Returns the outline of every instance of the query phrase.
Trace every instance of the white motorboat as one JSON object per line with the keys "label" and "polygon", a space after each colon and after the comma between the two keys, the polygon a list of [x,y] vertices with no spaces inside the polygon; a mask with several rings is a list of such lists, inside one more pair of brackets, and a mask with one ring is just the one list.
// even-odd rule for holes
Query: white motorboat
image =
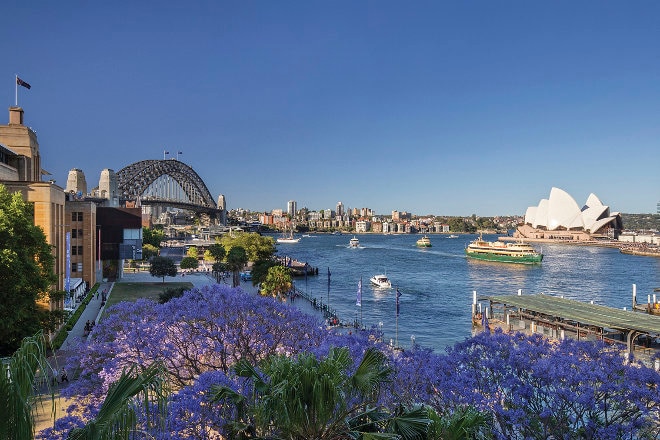
{"label": "white motorboat", "polygon": [[355,248],[359,247],[360,243],[358,238],[354,236],[354,237],[350,239],[349,243],[349,247],[354,248]]}
{"label": "white motorboat", "polygon": [[374,285],[378,287],[385,288],[391,288],[391,282],[387,276],[383,274],[378,274],[370,278],[370,282]]}

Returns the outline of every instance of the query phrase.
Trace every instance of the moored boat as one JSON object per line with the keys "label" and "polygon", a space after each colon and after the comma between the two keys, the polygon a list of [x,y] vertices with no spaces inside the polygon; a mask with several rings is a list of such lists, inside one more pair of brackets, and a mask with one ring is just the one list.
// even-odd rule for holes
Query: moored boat
{"label": "moored boat", "polygon": [[293,230],[290,230],[288,234],[285,231],[282,236],[276,239],[277,244],[278,243],[286,243],[290,244],[297,243],[302,239],[300,238],[295,238],[293,234]]}
{"label": "moored boat", "polygon": [[494,242],[485,241],[481,236],[470,243],[469,243],[465,250],[467,258],[469,258],[487,261],[524,264],[540,264],[543,258],[543,254],[535,250],[530,244],[522,242],[506,243],[498,241]]}
{"label": "moored boat", "polygon": [[391,286],[391,282],[387,276],[383,274],[378,274],[370,278],[370,282],[374,285],[378,287],[385,288],[390,288]]}
{"label": "moored boat", "polygon": [[417,240],[416,245],[419,247],[431,247],[432,245],[430,239],[429,240],[428,236],[424,235],[424,236]]}
{"label": "moored boat", "polygon": [[354,237],[350,239],[349,243],[349,247],[354,248],[355,248],[359,247],[360,243],[358,238],[354,236]]}

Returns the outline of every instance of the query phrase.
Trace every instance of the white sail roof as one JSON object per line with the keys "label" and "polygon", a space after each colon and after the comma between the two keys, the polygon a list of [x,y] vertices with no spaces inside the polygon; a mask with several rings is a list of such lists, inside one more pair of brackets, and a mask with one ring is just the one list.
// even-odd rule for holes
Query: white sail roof
{"label": "white sail roof", "polygon": [[567,229],[580,229],[594,233],[616,219],[619,213],[610,214],[609,207],[603,204],[595,194],[590,194],[585,205],[581,208],[571,196],[563,190],[553,187],[550,192],[550,198],[541,200],[538,206],[528,208],[525,217],[525,223],[530,224],[535,228],[541,227],[548,230]]}

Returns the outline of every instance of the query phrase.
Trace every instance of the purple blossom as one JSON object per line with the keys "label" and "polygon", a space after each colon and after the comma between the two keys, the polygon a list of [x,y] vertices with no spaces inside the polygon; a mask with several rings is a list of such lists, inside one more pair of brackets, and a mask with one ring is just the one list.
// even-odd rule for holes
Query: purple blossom
{"label": "purple blossom", "polygon": [[274,299],[259,297],[221,285],[191,291],[163,305],[147,300],[117,304],[96,328],[86,344],[77,348],[69,368],[77,367],[82,374],[64,393],[76,396],[85,419],[93,417],[110,384],[119,377],[123,368],[133,364],[145,366],[162,361],[167,368],[173,392],[170,404],[166,433],[151,433],[156,438],[216,439],[223,435],[226,425],[235,415],[228,409],[207,404],[208,392],[213,384],[225,385],[242,394],[246,384],[232,375],[231,366],[240,359],[246,359],[255,366],[272,354],[292,356],[307,351],[319,358],[326,357],[331,347],[348,347],[353,360],[361,359],[367,347],[375,345],[385,352],[395,372],[391,382],[381,390],[379,404],[391,409],[400,404],[424,403],[444,414],[469,406],[492,415],[497,438],[566,438],[580,435],[596,439],[638,437],[660,418],[660,374],[637,363],[627,363],[619,351],[600,343],[570,340],[551,342],[538,335],[506,334],[500,331],[480,334],[450,348],[443,355],[418,347],[410,350],[398,351],[378,342],[380,336],[376,330],[343,334],[324,330],[318,320]]}

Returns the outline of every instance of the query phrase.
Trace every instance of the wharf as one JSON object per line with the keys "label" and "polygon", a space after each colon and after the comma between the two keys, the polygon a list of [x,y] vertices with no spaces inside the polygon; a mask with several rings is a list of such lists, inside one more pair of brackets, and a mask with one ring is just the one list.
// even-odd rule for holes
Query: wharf
{"label": "wharf", "polygon": [[287,256],[278,257],[280,264],[289,268],[292,276],[297,277],[309,276],[313,276],[318,275],[318,267],[314,267],[305,262],[304,263]]}
{"label": "wharf", "polygon": [[[623,310],[542,294],[536,295],[520,295],[486,296],[479,299],[489,300],[490,306],[489,325],[501,326],[505,331],[517,331],[540,334],[553,339],[562,339],[569,337],[580,339],[600,340],[633,354],[641,360],[650,363],[660,351],[660,316],[632,311]],[[473,311],[473,323],[477,323],[476,315]],[[660,362],[656,362],[655,368],[660,368]]]}

